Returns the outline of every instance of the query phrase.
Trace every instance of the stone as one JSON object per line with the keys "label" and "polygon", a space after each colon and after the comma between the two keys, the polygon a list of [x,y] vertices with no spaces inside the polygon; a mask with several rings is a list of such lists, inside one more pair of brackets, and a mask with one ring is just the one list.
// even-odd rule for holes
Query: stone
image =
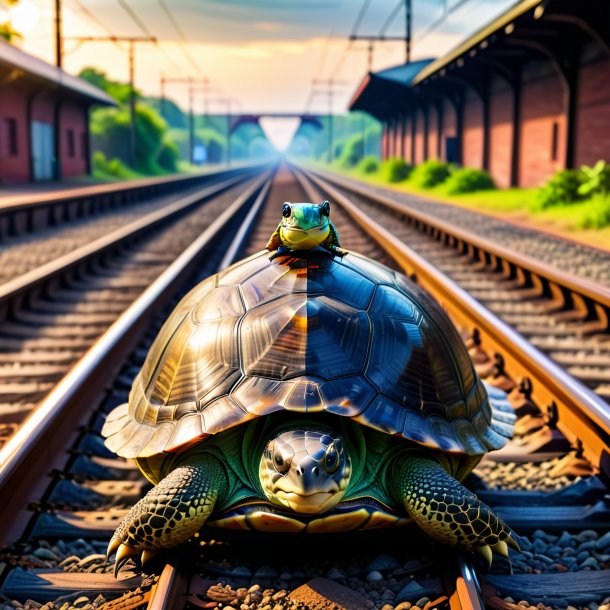
{"label": "stone", "polygon": [[415,580],[411,580],[400,589],[396,596],[395,602],[399,604],[404,601],[411,601],[427,596],[432,596],[436,597],[441,588],[433,585],[429,586],[422,586]]}
{"label": "stone", "polygon": [[287,599],[297,606],[301,604],[311,610],[323,610],[329,607],[333,607],[339,610],[362,610],[362,608],[370,608],[375,605],[370,605],[371,600],[351,589],[334,581],[324,578],[315,578],[291,592]]}
{"label": "stone", "polygon": [[369,582],[376,582],[380,581],[384,579],[384,578],[380,571],[374,570],[367,574],[366,579]]}
{"label": "stone", "polygon": [[390,571],[401,567],[401,565],[392,555],[385,553],[381,553],[370,562],[367,566],[366,570],[369,571],[380,571],[378,572]]}
{"label": "stone", "polygon": [[610,531],[608,531],[596,541],[596,548],[599,550],[603,550],[610,549]]}
{"label": "stone", "polygon": [[33,554],[36,557],[40,559],[52,561],[56,561],[59,559],[58,556],[49,549],[42,547],[35,550]]}
{"label": "stone", "polygon": [[345,573],[344,573],[340,570],[334,567],[333,567],[328,570],[326,577],[332,580],[338,580],[345,579],[346,577]]}
{"label": "stone", "polygon": [[276,569],[269,565],[263,565],[257,569],[254,573],[254,578],[273,579],[277,577],[278,573]]}

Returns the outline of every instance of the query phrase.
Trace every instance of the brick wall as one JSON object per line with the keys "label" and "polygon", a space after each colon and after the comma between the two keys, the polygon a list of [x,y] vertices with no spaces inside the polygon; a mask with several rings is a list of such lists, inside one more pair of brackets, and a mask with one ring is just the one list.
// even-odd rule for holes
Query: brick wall
{"label": "brick wall", "polygon": [[405,120],[404,143],[404,152],[405,150],[404,158],[407,162],[412,163],[412,124],[410,116]]}
{"label": "brick wall", "polygon": [[464,106],[464,129],[462,155],[462,165],[472,167],[481,168],[483,161],[483,127],[482,102],[475,92],[468,88]]}
{"label": "brick wall", "polygon": [[498,187],[509,187],[511,178],[512,136],[513,93],[508,84],[503,79],[494,78],[490,87],[490,163],[489,170]]}
{"label": "brick wall", "polygon": [[[30,146],[27,113],[27,93],[14,87],[0,87],[0,98],[2,102],[0,106],[0,182],[9,183],[27,182],[30,178]],[[12,150],[9,131],[14,128],[16,140],[13,144],[17,148]]]}
{"label": "brick wall", "polygon": [[[520,161],[519,166],[520,186],[533,187],[542,184],[557,171],[563,168],[565,163],[565,149],[566,131],[564,105],[564,92],[560,81],[549,61],[529,63],[524,69],[522,91],[520,145]],[[554,151],[553,146],[554,139],[556,144]]]}
{"label": "brick wall", "polygon": [[86,109],[70,102],[67,102],[61,105],[60,114],[60,148],[61,166],[62,174],[64,178],[84,175],[87,171],[87,149],[85,145],[85,140],[87,133],[87,113]]}
{"label": "brick wall", "polygon": [[445,99],[443,109],[443,125],[442,134],[443,140],[441,144],[441,158],[446,160],[446,138],[451,137],[456,137],[457,133],[457,124],[455,108],[451,102]]}
{"label": "brick wall", "polygon": [[589,48],[583,55],[579,81],[577,122],[576,129],[576,166],[584,165],[593,165],[600,159],[610,162],[610,60],[600,53],[596,53],[594,48]]}
{"label": "brick wall", "polygon": [[424,116],[422,112],[418,110],[416,116],[415,146],[415,158],[414,160],[415,164],[421,164],[424,160],[424,137],[425,133],[424,126]]}
{"label": "brick wall", "polygon": [[438,158],[438,112],[436,106],[430,105],[428,112],[428,156],[427,154],[428,159],[434,159]]}

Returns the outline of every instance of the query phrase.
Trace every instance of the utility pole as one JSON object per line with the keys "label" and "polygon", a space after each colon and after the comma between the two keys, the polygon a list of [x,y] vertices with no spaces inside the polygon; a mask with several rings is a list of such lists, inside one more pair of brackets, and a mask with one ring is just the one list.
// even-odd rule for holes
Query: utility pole
{"label": "utility pole", "polygon": [[130,92],[129,106],[130,110],[130,159],[133,167],[136,160],[136,138],[135,115],[136,96],[135,89],[135,45],[139,43],[157,43],[157,38],[147,36],[143,37],[101,36],[91,36],[89,37],[75,37],[69,39],[83,43],[86,42],[127,42],[129,45],[129,70]]}
{"label": "utility pole", "polygon": [[227,164],[230,168],[231,162],[231,120],[232,104],[233,100],[230,98],[219,98],[210,100],[208,100],[212,103],[226,104],[226,136],[227,158]]}
{"label": "utility pole", "polygon": [[404,42],[405,46],[406,60],[407,64],[411,62],[411,48],[412,26],[412,0],[404,0],[405,12],[405,32],[404,36],[389,36],[385,35],[385,30],[391,23],[396,13],[392,14],[386,24],[382,29],[382,33],[378,35],[374,36],[352,34],[349,38],[350,41],[356,41],[363,40],[368,42],[368,71],[371,71],[372,64],[373,46],[375,42],[400,41]]}
{"label": "utility pole", "polygon": [[62,5],[62,0],[55,0],[55,13],[54,17],[55,27],[55,44],[56,66],[61,69],[63,65],[63,50]]}
{"label": "utility pole", "polygon": [[165,99],[165,83],[185,83],[189,85],[188,95],[189,101],[189,163],[194,164],[195,131],[194,118],[194,111],[193,104],[194,106],[193,93],[193,78],[169,78],[161,77],[161,89],[163,93],[163,104]]}
{"label": "utility pole", "polygon": [[405,34],[406,56],[406,62],[408,65],[411,61],[411,45],[412,23],[412,0],[405,0]]}
{"label": "utility pole", "polygon": [[334,156],[334,119],[333,114],[334,110],[333,106],[334,96],[334,90],[336,86],[345,85],[350,84],[346,81],[341,81],[337,80],[333,77],[326,79],[313,79],[313,86],[322,86],[324,90],[319,92],[320,93],[328,96],[328,112],[329,122],[328,126],[329,152],[329,163],[332,163]]}

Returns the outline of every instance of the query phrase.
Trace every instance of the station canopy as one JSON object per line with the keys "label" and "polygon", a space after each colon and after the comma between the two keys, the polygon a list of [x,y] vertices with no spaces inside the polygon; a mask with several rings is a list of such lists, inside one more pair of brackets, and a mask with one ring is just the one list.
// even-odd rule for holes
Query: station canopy
{"label": "station canopy", "polygon": [[404,107],[410,96],[414,94],[411,86],[419,73],[435,60],[431,59],[424,59],[396,66],[377,72],[371,72],[366,75],[352,99],[349,108],[353,111],[365,111],[381,121],[405,112]]}

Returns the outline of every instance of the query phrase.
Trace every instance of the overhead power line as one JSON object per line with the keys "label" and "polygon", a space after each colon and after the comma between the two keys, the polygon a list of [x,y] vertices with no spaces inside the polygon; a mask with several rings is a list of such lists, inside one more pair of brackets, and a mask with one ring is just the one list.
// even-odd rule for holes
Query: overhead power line
{"label": "overhead power line", "polygon": [[165,14],[172,24],[183,44],[181,48],[187,60],[195,70],[198,73],[202,76],[201,68],[200,67],[188,49],[185,45],[189,43],[189,41],[185,33],[173,13],[168,6],[165,0],[158,0],[158,2]]}
{"label": "overhead power line", "polygon": [[394,8],[384,23],[380,31],[380,36],[384,36],[387,30],[390,26],[400,11],[404,4],[403,0],[399,0],[398,4]]}
{"label": "overhead power line", "polygon": [[151,39],[155,39],[154,43],[157,48],[166,58],[174,68],[180,72],[183,72],[182,67],[177,64],[159,43],[155,36],[151,32],[146,25],[127,3],[126,0],[117,0],[118,3],[145,35]]}
{"label": "overhead power line", "polygon": [[419,35],[419,40],[423,39],[437,29],[441,25],[454,13],[459,9],[471,0],[459,0],[454,6],[449,9],[447,9],[446,1],[444,4],[444,10],[443,15],[436,20],[431,24],[428,27],[423,33]]}

